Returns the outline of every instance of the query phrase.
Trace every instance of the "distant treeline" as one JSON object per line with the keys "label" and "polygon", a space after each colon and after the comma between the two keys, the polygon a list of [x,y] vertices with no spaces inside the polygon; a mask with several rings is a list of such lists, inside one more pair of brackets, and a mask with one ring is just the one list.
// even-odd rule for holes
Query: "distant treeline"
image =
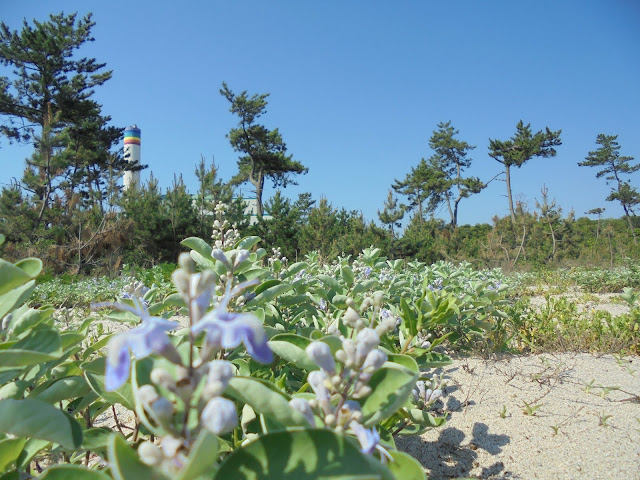
{"label": "distant treeline", "polygon": [[547,266],[574,265],[608,266],[638,258],[638,251],[625,219],[600,219],[548,216],[518,208],[515,225],[510,217],[494,218],[492,224],[462,225],[455,227],[438,218],[426,219],[414,214],[401,235],[365,219],[360,212],[333,208],[327,199],[312,200],[310,194],[303,194],[293,202],[278,192],[265,203],[265,210],[272,217],[251,225],[244,214],[242,200],[234,199],[231,187],[216,180],[213,165],[198,194],[190,194],[179,177],[163,194],[154,179],[140,189],[124,192],[113,206],[102,212],[98,209],[74,210],[68,214],[64,208],[50,210],[57,215],[47,225],[37,224],[37,205],[19,194],[18,190],[5,189],[0,197],[0,230],[7,238],[2,256],[13,260],[30,256],[41,257],[51,272],[67,271],[88,273],[117,271],[123,264],[149,266],[163,262],[174,262],[182,248],[180,241],[193,235],[210,242],[217,204],[222,202],[228,207],[218,218],[235,225],[240,236],[257,235],[263,238],[260,246],[268,250],[276,247],[291,261],[301,260],[309,251],[317,251],[321,260],[330,260],[340,254],[356,255],[369,246],[379,247],[390,258],[416,259],[427,262],[442,260],[458,261],[467,260],[480,266],[525,269]]}

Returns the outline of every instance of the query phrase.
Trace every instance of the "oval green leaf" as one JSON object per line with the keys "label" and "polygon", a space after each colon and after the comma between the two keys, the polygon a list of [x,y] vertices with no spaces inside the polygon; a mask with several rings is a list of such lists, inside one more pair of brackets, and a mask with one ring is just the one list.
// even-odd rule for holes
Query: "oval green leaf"
{"label": "oval green leaf", "polygon": [[57,443],[68,449],[76,449],[82,444],[82,429],[77,421],[60,410],[40,400],[32,399],[17,400],[13,399],[5,399],[0,401],[0,432],[13,434],[19,437],[30,437],[49,441]]}
{"label": "oval green leaf", "polygon": [[308,480],[321,478],[325,480],[366,479],[392,480],[393,476],[385,467],[376,460],[362,454],[357,446],[349,439],[328,430],[306,429],[295,431],[283,431],[266,434],[254,441],[240,447],[226,458],[215,475],[214,480],[269,480],[273,479],[286,480]]}

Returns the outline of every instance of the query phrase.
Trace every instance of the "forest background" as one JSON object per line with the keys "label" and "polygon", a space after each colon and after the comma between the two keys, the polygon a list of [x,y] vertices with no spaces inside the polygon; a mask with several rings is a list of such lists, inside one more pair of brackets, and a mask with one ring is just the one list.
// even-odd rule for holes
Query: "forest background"
{"label": "forest background", "polygon": [[[244,234],[260,235],[265,248],[277,248],[292,261],[313,250],[326,259],[341,253],[354,254],[373,244],[390,256],[425,260],[468,260],[480,265],[525,268],[547,265],[611,265],[637,258],[635,209],[639,197],[632,180],[638,164],[617,141],[616,132],[601,132],[583,147],[583,157],[573,160],[574,170],[586,171],[602,185],[602,198],[585,193],[591,203],[584,211],[563,210],[543,181],[534,200],[521,197],[511,181],[541,170],[552,184],[564,170],[556,168],[556,157],[563,147],[562,125],[530,125],[524,117],[508,134],[491,137],[485,153],[464,139],[466,132],[459,132],[456,124],[443,117],[425,143],[423,157],[413,159],[406,170],[395,169],[382,192],[375,223],[359,209],[332,206],[333,188],[324,186],[328,196],[303,191],[307,172],[315,168],[296,152],[291,154],[278,128],[273,128],[265,107],[278,101],[260,93],[238,91],[224,83],[210,87],[208,95],[218,95],[232,114],[226,129],[228,145],[236,154],[237,170],[228,181],[222,181],[216,162],[203,156],[186,171],[187,159],[179,160],[181,175],[175,175],[171,186],[163,188],[151,174],[139,190],[122,191],[120,179],[128,165],[121,149],[122,128],[116,127],[95,98],[114,73],[98,59],[83,58],[82,53],[92,39],[93,18],[61,14],[16,26],[2,24],[0,55],[3,66],[0,90],[4,158],[15,155],[14,145],[25,145],[33,151],[20,178],[5,179],[0,200],[0,232],[8,237],[3,253],[11,259],[31,255],[44,257],[52,271],[92,272],[97,269],[114,270],[125,264],[149,265],[176,260],[182,238],[211,235],[214,207],[219,200],[232,206],[226,216]],[[489,224],[459,225],[458,213],[478,202],[477,197],[498,184],[509,213],[506,217],[497,212]],[[242,212],[239,188],[258,198],[258,207],[272,217],[250,227]],[[482,177],[472,168],[478,156],[492,160],[492,172],[483,164]],[[300,183],[295,199],[286,198],[280,189]],[[342,185],[349,172],[334,171],[336,186]],[[622,213],[621,219],[610,218],[610,211]],[[363,183],[360,178],[349,178],[350,184]]]}

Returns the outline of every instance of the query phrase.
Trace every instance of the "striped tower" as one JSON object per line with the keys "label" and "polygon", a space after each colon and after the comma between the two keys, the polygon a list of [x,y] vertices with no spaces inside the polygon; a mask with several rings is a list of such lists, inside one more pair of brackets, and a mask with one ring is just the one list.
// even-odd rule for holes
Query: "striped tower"
{"label": "striped tower", "polygon": [[[124,158],[132,165],[140,165],[141,130],[134,123],[134,125],[127,127],[124,132]],[[137,188],[140,184],[140,171],[125,171],[123,179],[123,185],[125,190],[132,188]]]}

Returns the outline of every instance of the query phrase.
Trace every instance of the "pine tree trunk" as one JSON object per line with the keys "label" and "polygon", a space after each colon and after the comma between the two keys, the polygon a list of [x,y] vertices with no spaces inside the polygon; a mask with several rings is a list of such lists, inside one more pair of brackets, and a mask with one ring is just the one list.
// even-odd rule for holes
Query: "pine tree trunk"
{"label": "pine tree trunk", "polygon": [[506,182],[507,190],[507,194],[509,205],[510,215],[513,226],[516,224],[516,220],[514,208],[513,204],[511,187],[510,178],[510,165],[505,165]]}

